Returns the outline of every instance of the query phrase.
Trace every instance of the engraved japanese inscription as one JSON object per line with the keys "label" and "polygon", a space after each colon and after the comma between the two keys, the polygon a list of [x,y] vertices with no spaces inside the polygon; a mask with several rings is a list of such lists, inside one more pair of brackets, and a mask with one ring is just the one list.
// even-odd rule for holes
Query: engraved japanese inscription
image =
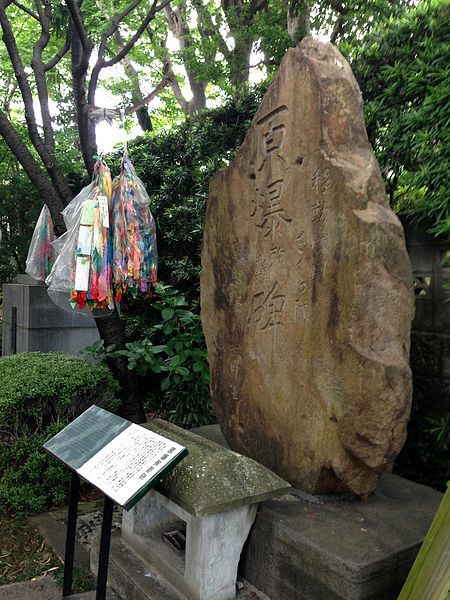
{"label": "engraved japanese inscription", "polygon": [[221,428],[231,447],[260,461],[298,487],[314,493],[346,490],[365,497],[373,491],[380,473],[388,467],[404,443],[410,402],[409,333],[413,310],[412,279],[401,226],[387,204],[382,179],[365,132],[360,93],[348,64],[333,46],[307,38],[296,48],[288,51],[237,156],[228,169],[218,172],[211,182],[205,223],[201,284],[202,316],[211,370],[211,394]]}

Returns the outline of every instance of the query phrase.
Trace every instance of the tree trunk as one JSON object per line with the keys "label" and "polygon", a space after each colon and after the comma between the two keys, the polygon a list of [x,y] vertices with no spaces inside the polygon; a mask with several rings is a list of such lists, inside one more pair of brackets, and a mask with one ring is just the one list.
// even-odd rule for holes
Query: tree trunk
{"label": "tree trunk", "polygon": [[250,63],[250,59],[252,47],[252,43],[246,40],[240,40],[239,38],[235,39],[235,47],[231,54],[230,63],[230,76],[231,82],[234,88],[237,89],[248,83],[249,79]]}
{"label": "tree trunk", "polygon": [[294,43],[296,45],[305,37],[310,34],[310,8],[308,0],[290,0],[288,11],[287,26],[288,33],[291,39]]}
{"label": "tree trunk", "polygon": [[[136,374],[128,369],[128,360],[124,357],[108,359],[108,365],[121,386],[121,391],[120,396],[123,401],[119,410],[121,416],[135,423],[145,423],[146,419],[141,397],[138,388],[138,382]],[[116,309],[110,316],[94,316],[97,328],[101,338],[105,342],[105,346],[115,344],[117,348],[122,349],[125,347],[125,338],[124,325]]]}

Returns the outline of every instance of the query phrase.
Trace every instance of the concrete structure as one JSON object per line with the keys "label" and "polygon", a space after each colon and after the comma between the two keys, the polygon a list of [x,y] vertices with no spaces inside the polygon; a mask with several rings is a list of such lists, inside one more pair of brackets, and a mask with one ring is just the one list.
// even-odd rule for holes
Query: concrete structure
{"label": "concrete structure", "polygon": [[236,598],[236,584],[238,565],[242,549],[255,518],[259,501],[285,494],[291,486],[264,467],[250,459],[164,421],[156,420],[146,425],[147,428],[186,446],[190,454],[164,480],[157,488],[148,494],[128,513],[124,512],[122,527],[122,542],[142,561],[152,577],[164,579],[169,585],[160,586],[166,595],[155,596],[155,589],[148,596],[124,587],[123,578],[117,565],[124,553],[123,546],[116,540],[113,550],[110,584],[122,597],[143,599],[171,597],[169,591],[175,591],[175,597],[193,600],[230,600]]}
{"label": "concrete structure", "polygon": [[[396,600],[442,499],[442,493],[388,473],[383,475],[374,493],[366,500],[344,499],[334,496],[313,496],[293,490],[282,498],[262,503],[243,553],[239,569],[240,575],[273,600]],[[208,426],[194,430],[221,444],[226,444],[218,426]]]}
{"label": "concrete structure", "polygon": [[2,352],[3,356],[25,352],[42,351],[40,352],[58,351],[73,354],[78,354],[80,349],[95,342],[99,337],[93,318],[62,310],[53,303],[48,296],[45,284],[36,281],[26,275],[19,275],[16,284],[3,284],[3,307]]}

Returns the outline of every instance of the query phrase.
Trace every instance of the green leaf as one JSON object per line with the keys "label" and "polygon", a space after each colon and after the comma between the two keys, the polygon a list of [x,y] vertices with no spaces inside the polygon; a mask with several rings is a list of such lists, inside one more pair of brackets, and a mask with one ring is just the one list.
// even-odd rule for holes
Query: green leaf
{"label": "green leaf", "polygon": [[164,308],[162,312],[162,316],[165,322],[166,321],[167,321],[173,317],[175,311],[171,308]]}
{"label": "green leaf", "polygon": [[161,389],[162,391],[166,391],[169,388],[170,384],[170,377],[167,377],[161,381]]}

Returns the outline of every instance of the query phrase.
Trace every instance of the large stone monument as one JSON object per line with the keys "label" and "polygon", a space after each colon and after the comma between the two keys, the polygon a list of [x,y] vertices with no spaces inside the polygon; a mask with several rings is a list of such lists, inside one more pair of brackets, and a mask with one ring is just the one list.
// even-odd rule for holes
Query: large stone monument
{"label": "large stone monument", "polygon": [[201,287],[202,315],[211,369],[213,402],[223,433],[232,448],[261,462],[295,486],[311,493],[348,491],[366,498],[373,490],[381,473],[390,466],[405,441],[411,394],[411,375],[409,365],[409,338],[413,309],[412,276],[401,224],[388,205],[379,168],[368,141],[363,119],[361,94],[347,62],[333,46],[306,37],[298,47],[288,51],[237,156],[229,168],[216,174],[211,183],[205,223]]}

